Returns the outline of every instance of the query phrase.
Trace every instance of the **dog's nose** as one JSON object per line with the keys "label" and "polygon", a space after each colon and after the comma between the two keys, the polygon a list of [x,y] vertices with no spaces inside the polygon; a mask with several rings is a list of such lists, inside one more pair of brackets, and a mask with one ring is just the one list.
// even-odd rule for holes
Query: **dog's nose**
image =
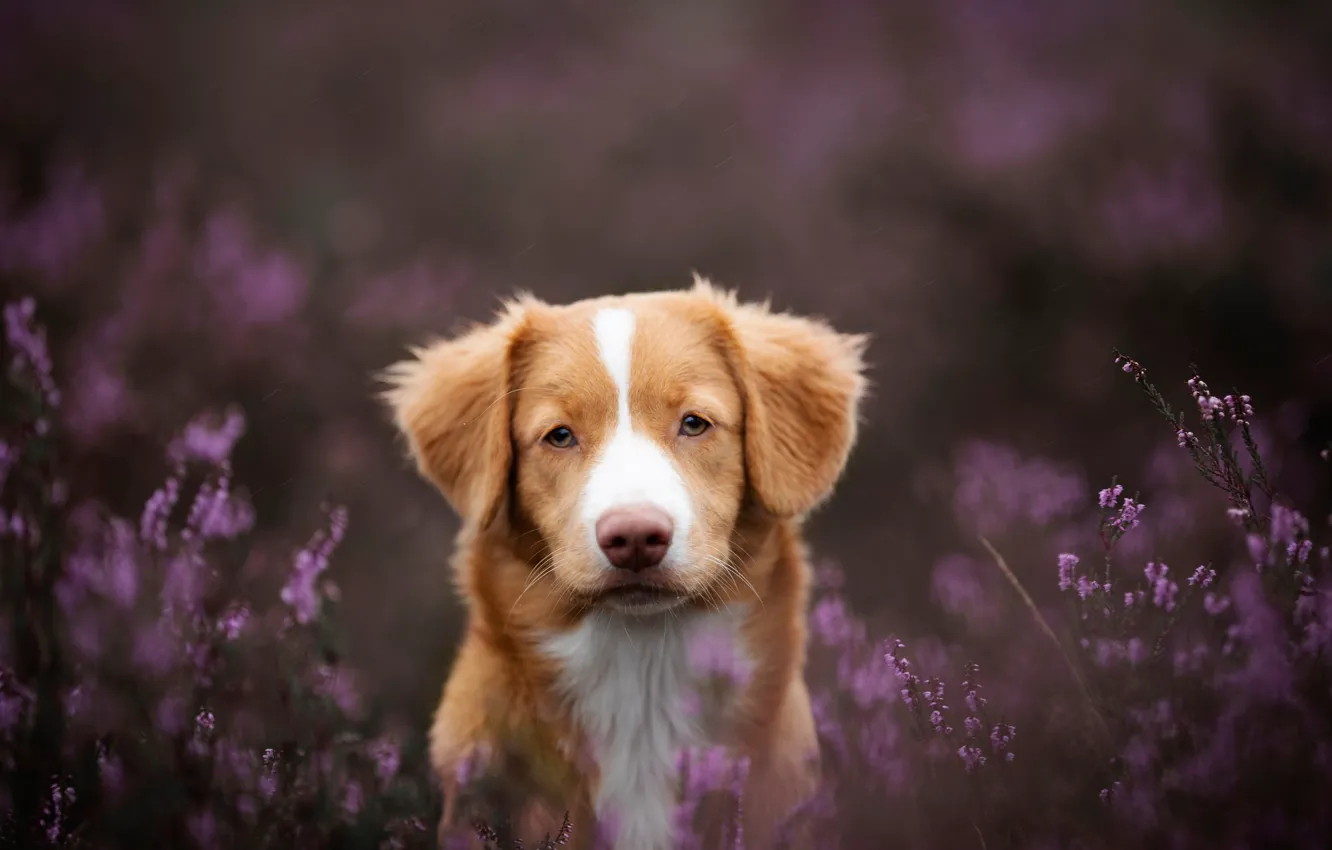
{"label": "dog's nose", "polygon": [[660,509],[646,506],[613,509],[604,513],[598,521],[595,530],[598,544],[611,563],[617,568],[639,571],[658,565],[665,556],[672,539],[673,525],[669,516]]}

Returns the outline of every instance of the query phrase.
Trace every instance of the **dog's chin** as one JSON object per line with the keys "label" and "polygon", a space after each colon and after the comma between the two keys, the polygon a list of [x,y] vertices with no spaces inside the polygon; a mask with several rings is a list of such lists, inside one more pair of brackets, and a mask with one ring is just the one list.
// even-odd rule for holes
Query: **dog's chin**
{"label": "dog's chin", "polygon": [[597,606],[605,610],[632,617],[647,617],[666,613],[684,604],[687,597],[677,590],[646,584],[624,584],[603,591],[597,595]]}
{"label": "dog's chin", "polygon": [[603,581],[592,594],[591,603],[598,609],[632,617],[647,617],[671,611],[687,602],[689,595],[666,575],[654,569],[641,573],[631,574],[621,571]]}

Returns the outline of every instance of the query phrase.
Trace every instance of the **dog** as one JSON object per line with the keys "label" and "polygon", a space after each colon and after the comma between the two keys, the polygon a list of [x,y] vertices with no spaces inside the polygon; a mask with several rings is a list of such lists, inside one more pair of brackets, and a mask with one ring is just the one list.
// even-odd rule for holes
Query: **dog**
{"label": "dog", "polygon": [[[419,348],[383,372],[383,395],[419,473],[436,487],[462,520],[451,566],[467,611],[467,626],[430,730],[430,759],[445,798],[439,833],[466,826],[464,773],[483,763],[502,789],[514,829],[553,832],[569,812],[576,846],[587,846],[594,831],[617,850],[664,850],[674,846],[681,789],[680,753],[717,746],[745,767],[739,779],[746,847],[770,847],[784,818],[812,793],[819,778],[819,745],[803,673],[810,572],[801,530],[804,517],[831,494],[856,439],[860,406],[866,390],[865,336],[839,333],[822,321],[773,311],[768,304],[746,303],[695,274],[692,288],[596,298],[556,307],[525,295],[505,303],[494,321]],[[732,648],[738,683],[706,709],[698,707],[702,680],[692,648],[706,634]]]}

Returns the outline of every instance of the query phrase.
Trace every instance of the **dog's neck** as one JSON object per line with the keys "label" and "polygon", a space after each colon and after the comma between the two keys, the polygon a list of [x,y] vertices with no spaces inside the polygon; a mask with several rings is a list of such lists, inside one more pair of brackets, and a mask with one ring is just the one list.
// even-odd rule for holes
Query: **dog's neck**
{"label": "dog's neck", "polygon": [[713,611],[693,611],[674,616],[631,617],[609,612],[590,613],[576,628],[543,637],[540,650],[558,666],[553,689],[586,743],[599,775],[592,801],[600,819],[617,825],[617,847],[650,849],[670,847],[677,788],[677,757],[691,748],[728,744],[728,719],[745,683],[738,680],[730,693],[718,699],[712,692],[708,655],[732,651],[736,657],[728,663],[742,680],[752,675],[754,661],[739,636],[748,607],[741,605]]}

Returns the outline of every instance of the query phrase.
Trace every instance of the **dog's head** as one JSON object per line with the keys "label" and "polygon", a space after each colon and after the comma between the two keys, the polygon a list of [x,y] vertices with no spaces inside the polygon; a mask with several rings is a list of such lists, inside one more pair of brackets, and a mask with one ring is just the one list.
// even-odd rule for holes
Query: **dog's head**
{"label": "dog's head", "polygon": [[533,570],[547,570],[562,595],[585,608],[604,606],[641,615],[661,611],[690,600],[705,600],[723,585],[736,582],[732,535],[743,507],[784,519],[807,513],[831,492],[856,437],[858,406],[863,393],[863,337],[841,334],[814,320],[770,312],[766,305],[743,304],[697,277],[692,290],[596,299],[556,307],[526,297],[507,304],[495,322],[412,352],[414,357],[389,367],[385,397],[423,475],[435,484],[473,532],[508,537]]}

